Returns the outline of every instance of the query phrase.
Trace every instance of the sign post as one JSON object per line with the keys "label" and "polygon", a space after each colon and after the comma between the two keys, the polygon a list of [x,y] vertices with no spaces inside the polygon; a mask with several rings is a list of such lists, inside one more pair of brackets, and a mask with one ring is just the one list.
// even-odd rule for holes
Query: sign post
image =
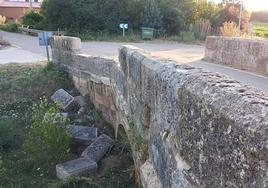
{"label": "sign post", "polygon": [[128,29],[128,24],[122,23],[118,26],[123,30],[123,37],[125,37],[125,30]]}
{"label": "sign post", "polygon": [[39,44],[40,46],[44,46],[46,47],[46,51],[48,62],[50,61],[49,51],[48,47],[50,44],[50,39],[53,35],[52,32],[41,32],[39,33],[38,34]]}

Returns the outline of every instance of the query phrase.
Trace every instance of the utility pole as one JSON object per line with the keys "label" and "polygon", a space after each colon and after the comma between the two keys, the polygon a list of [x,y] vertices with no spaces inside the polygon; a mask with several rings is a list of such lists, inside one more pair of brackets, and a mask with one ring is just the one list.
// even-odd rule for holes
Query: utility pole
{"label": "utility pole", "polygon": [[32,0],[29,0],[30,4],[30,8],[32,9],[33,8],[33,4]]}
{"label": "utility pole", "polygon": [[240,11],[239,20],[238,29],[240,35],[241,27],[242,18],[243,6],[243,2],[244,1],[240,0]]}

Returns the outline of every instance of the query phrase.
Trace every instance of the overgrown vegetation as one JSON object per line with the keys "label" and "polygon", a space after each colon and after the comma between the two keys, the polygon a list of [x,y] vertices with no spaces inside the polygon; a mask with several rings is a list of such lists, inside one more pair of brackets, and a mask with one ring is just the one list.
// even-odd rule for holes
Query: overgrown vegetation
{"label": "overgrown vegetation", "polygon": [[6,24],[0,25],[0,29],[5,31],[12,32],[17,32],[18,30],[19,24],[12,21],[8,22],[4,23]]}
{"label": "overgrown vegetation", "polygon": [[251,21],[254,22],[268,23],[268,12],[267,10],[265,11],[260,11],[252,12],[251,17]]}
{"label": "overgrown vegetation", "polygon": [[141,17],[142,23],[141,21],[141,26],[144,27],[154,28],[157,32],[156,32],[158,37],[159,33],[160,35],[164,32],[162,27],[163,27],[162,21],[162,17],[160,11],[160,10],[157,5],[155,1],[156,0],[145,0],[142,6],[143,8]]}
{"label": "overgrown vegetation", "polygon": [[[156,29],[156,36],[163,38],[167,38],[171,36],[182,36],[181,38],[187,38],[183,36],[191,36],[193,39],[204,40],[208,34],[218,34],[219,28],[225,22],[234,22],[238,25],[240,5],[238,1],[230,1],[226,0],[219,4],[215,4],[205,0],[196,1],[192,0],[133,0],[125,1],[117,0],[109,1],[101,0],[77,1],[67,0],[63,2],[60,0],[46,0],[42,5],[41,13],[44,17],[44,27],[51,30],[66,30],[71,34],[77,36],[82,36],[83,39],[89,40],[96,36],[96,38],[110,38],[103,36],[112,35],[120,35],[119,23],[128,23],[132,32],[126,34],[136,36],[134,33],[140,33],[141,27],[150,27]],[[241,30],[246,31],[249,18],[249,14],[244,8],[242,19]],[[196,30],[193,35],[192,26],[196,26],[198,22],[206,23],[206,27],[209,26],[209,30]]]}
{"label": "overgrown vegetation", "polygon": [[234,22],[225,22],[221,28],[220,29],[220,35],[223,36],[228,37],[232,37],[239,36],[239,32],[237,31],[239,31],[236,23]]}
{"label": "overgrown vegetation", "polygon": [[22,24],[24,25],[28,25],[30,27],[28,28],[35,29],[43,29],[43,22],[44,18],[41,13],[33,10],[31,10],[25,14],[24,15],[21,19]]}
{"label": "overgrown vegetation", "polygon": [[255,22],[253,24],[253,35],[259,37],[268,38],[268,21],[267,23]]}
{"label": "overgrown vegetation", "polygon": [[[76,158],[80,155],[81,146],[71,143],[70,137],[64,127],[73,120],[57,122],[57,126],[55,126],[54,113],[60,112],[58,106],[46,100],[58,89],[63,88],[69,91],[73,89],[73,86],[67,75],[56,66],[50,63],[37,63],[24,65],[18,64],[4,65],[0,66],[0,92],[1,96],[0,101],[0,187],[23,187],[28,188],[45,187],[59,187],[63,188],[78,187],[85,187],[108,188],[112,186],[121,188],[130,187],[135,187],[132,176],[133,164],[131,153],[122,143],[117,143],[106,157],[99,163],[99,171],[94,177],[86,178],[77,178],[71,179],[67,182],[61,182],[56,178],[55,169],[55,164]],[[93,117],[84,125],[92,125],[93,122],[98,128],[100,132],[113,136],[113,129],[103,119],[100,114],[94,110],[93,106],[89,106],[87,110],[87,115]],[[50,114],[47,118],[43,118],[46,113]]]}
{"label": "overgrown vegetation", "polygon": [[60,137],[65,137],[64,142],[68,140],[67,135],[59,130],[55,132],[55,127],[49,126],[47,121],[46,125],[36,118],[38,110],[43,110],[42,113],[46,111],[56,110],[56,108],[47,104],[45,110],[43,102],[32,110],[32,106],[39,101],[42,96],[49,97],[57,87],[70,87],[68,80],[64,72],[59,70],[55,65],[41,63],[32,65],[4,65],[0,66],[0,91],[1,95],[0,102],[0,127],[1,131],[0,138],[0,153],[2,164],[2,173],[0,177],[0,187],[46,187],[49,182],[56,181],[51,173],[54,172],[53,164],[62,159],[62,153],[66,154],[63,158],[67,159],[69,157],[61,146],[63,143],[56,142],[56,136],[52,142],[61,147],[53,148],[48,139],[43,139],[45,133],[51,137],[56,135]]}
{"label": "overgrown vegetation", "polygon": [[[48,30],[62,30],[68,35],[80,37],[84,40],[100,40],[117,41],[136,42],[141,39],[141,27],[150,27],[155,29],[155,37],[162,39],[169,39],[186,41],[199,40],[205,40],[207,35],[220,35],[220,27],[227,27],[222,24],[229,22],[233,22],[238,26],[240,14],[240,9],[241,5],[239,0],[223,0],[218,4],[205,0],[127,0],[129,1],[115,0],[108,1],[104,0],[90,0],[86,1],[80,0],[72,1],[74,0],[44,0],[40,12],[32,11],[25,14],[20,21],[22,24],[29,25],[30,28]],[[250,13],[243,7],[242,17],[239,35],[244,36],[249,35],[249,27]],[[16,31],[18,26],[14,23],[6,23],[0,27],[0,29],[11,31]],[[120,23],[129,23],[129,30],[126,31],[126,37],[122,37],[122,31],[119,27]],[[262,20],[260,15],[266,15],[266,12],[259,12],[252,15],[252,20],[258,21]],[[263,36],[263,30],[255,31],[257,36]]]}

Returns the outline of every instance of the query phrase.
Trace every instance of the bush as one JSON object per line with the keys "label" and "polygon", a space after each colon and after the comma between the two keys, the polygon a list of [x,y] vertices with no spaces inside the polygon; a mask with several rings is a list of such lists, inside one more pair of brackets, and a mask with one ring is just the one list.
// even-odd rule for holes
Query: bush
{"label": "bush", "polygon": [[27,25],[29,25],[30,28],[37,29],[42,29],[42,23],[44,19],[44,17],[38,12],[32,10],[28,12],[21,18],[22,20],[22,24]]}
{"label": "bush", "polygon": [[194,32],[190,31],[182,31],[180,34],[180,41],[186,42],[190,42],[195,40]]}
{"label": "bush", "polygon": [[18,24],[14,22],[7,22],[6,24],[2,25],[0,25],[0,29],[5,30],[3,31],[13,32],[17,32],[18,30]]}
{"label": "bush", "polygon": [[145,0],[143,5],[142,20],[141,19],[142,25],[143,27],[147,27],[157,29],[161,29],[162,27],[162,17],[161,17],[159,8],[158,8],[156,3],[155,0]]}
{"label": "bush", "polygon": [[0,16],[0,25],[4,25],[6,21],[6,17],[1,15]]}
{"label": "bush", "polygon": [[[43,174],[49,175],[51,174],[55,174],[54,169],[55,165],[62,162],[70,159],[70,152],[71,138],[69,134],[66,129],[66,121],[58,122],[60,121],[55,122],[55,113],[59,113],[59,107],[55,104],[49,105],[48,101],[44,97],[38,105],[33,106],[32,124],[29,128],[31,130],[27,140],[24,143],[22,147],[23,152],[26,154],[28,161],[31,161],[30,165],[32,169],[40,168],[44,170]],[[44,120],[45,113],[53,114]]]}
{"label": "bush", "polygon": [[253,23],[254,27],[253,28],[253,34],[254,36],[268,38],[268,24],[266,23]]}
{"label": "bush", "polygon": [[[33,120],[31,128],[34,135],[35,136],[39,139],[45,144],[48,151],[50,153],[53,155],[57,154],[55,159],[56,161],[60,161],[60,160],[65,157],[63,156],[69,153],[70,143],[71,145],[71,140],[70,136],[65,127],[67,122],[65,122],[64,118],[58,118],[57,113],[59,113],[59,108],[56,104],[50,105],[49,105],[47,100],[45,99],[46,98],[42,99],[39,105],[33,107]],[[51,114],[46,116],[45,120],[44,118],[46,114]],[[57,120],[55,123],[56,115],[57,116]]]}
{"label": "bush", "polygon": [[201,40],[205,40],[207,36],[211,33],[211,25],[209,20],[203,19],[199,19],[201,20],[196,21],[194,26],[194,30],[195,38]]}
{"label": "bush", "polygon": [[238,30],[237,24],[234,22],[224,22],[222,27],[220,27],[220,36],[230,37],[234,37],[239,35]]}
{"label": "bush", "polygon": [[8,121],[1,118],[0,121],[0,153],[5,152],[12,148],[15,144],[15,131],[14,126],[12,126],[11,122],[8,122]]}

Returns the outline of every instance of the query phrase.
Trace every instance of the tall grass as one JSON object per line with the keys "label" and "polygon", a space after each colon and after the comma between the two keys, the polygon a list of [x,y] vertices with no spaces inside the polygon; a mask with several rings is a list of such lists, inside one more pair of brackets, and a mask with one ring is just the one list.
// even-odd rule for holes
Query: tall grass
{"label": "tall grass", "polygon": [[268,38],[268,23],[254,22],[253,25],[253,35],[259,37]]}

